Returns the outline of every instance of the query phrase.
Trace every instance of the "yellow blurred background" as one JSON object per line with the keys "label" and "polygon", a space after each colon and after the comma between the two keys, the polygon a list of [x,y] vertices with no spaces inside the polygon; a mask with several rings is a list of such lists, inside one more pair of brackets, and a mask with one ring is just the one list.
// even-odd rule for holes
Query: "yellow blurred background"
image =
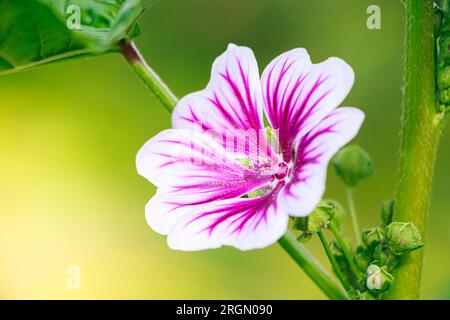
{"label": "yellow blurred background", "polygon": [[[44,66],[30,71],[0,77],[0,298],[7,299],[110,299],[308,299],[321,299],[323,295],[277,244],[262,250],[243,252],[229,248],[191,253],[171,251],[163,238],[147,226],[144,215],[144,205],[156,190],[135,171],[135,155],[144,142],[161,130],[170,127],[170,117],[118,54]],[[262,69],[275,56],[294,47],[306,47],[315,63],[333,55],[345,59],[356,71],[356,83],[345,104],[359,107],[365,111],[367,119],[357,141],[369,151],[375,163],[377,175],[363,183],[356,191],[357,210],[364,227],[378,224],[380,201],[391,197],[395,180],[399,134],[403,31],[403,12],[400,1],[384,0],[185,0],[161,0],[146,13],[141,22],[142,36],[136,41],[147,60],[179,97],[203,88],[208,80],[212,62],[231,42],[252,47]],[[447,127],[438,160],[431,217],[428,234],[423,282],[423,298],[450,298],[450,214],[450,131]],[[379,5],[382,13],[382,30],[367,30],[367,8],[371,4]],[[343,186],[330,169],[326,194],[344,203]],[[68,268],[73,265],[80,267],[81,285],[79,291],[67,288]],[[318,242],[314,240],[307,245],[328,266]],[[346,234],[352,237],[352,229],[347,225]]]}

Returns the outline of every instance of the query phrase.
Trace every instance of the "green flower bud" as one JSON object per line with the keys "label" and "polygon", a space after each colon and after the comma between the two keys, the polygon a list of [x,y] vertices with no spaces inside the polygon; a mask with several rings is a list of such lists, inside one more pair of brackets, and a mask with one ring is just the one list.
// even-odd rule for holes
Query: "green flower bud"
{"label": "green flower bud", "polygon": [[327,199],[322,201],[328,206],[329,214],[333,217],[333,221],[337,227],[340,227],[344,222],[346,214],[345,210],[341,204],[336,201],[332,199]]}
{"label": "green flower bud", "polygon": [[437,80],[438,88],[442,90],[442,89],[446,89],[450,87],[450,66],[447,66],[442,63],[438,65],[437,70]]}
{"label": "green flower bud", "polygon": [[389,273],[386,267],[380,267],[372,263],[367,269],[366,277],[366,285],[369,290],[381,292],[386,291],[389,287],[394,281],[394,277]]}
{"label": "green flower bud", "polygon": [[376,228],[367,229],[363,231],[362,236],[362,240],[364,244],[371,254],[373,251],[377,245],[382,244],[385,242],[385,234],[384,230],[378,227],[374,227]]}
{"label": "green flower bud", "polygon": [[[450,103],[450,89],[440,89],[439,92],[439,100],[443,105],[448,106]],[[450,72],[449,73],[450,75]]]}
{"label": "green flower bud", "polygon": [[374,248],[373,259],[379,262],[380,264],[385,265],[388,260],[389,256],[388,247],[385,245],[380,244]]}
{"label": "green flower bud", "polygon": [[355,262],[360,269],[362,270],[366,270],[369,265],[371,261],[371,259],[362,246],[358,246],[355,253],[354,258]]}
{"label": "green flower bud", "polygon": [[293,227],[294,229],[302,231],[302,232],[297,239],[301,242],[305,242],[309,240],[315,234],[322,229],[326,227],[333,217],[334,213],[334,207],[330,205],[325,201],[322,200],[317,208],[307,217],[294,217]]}
{"label": "green flower bud", "polygon": [[338,176],[342,179],[347,186],[352,187],[356,186],[360,182],[366,178],[374,174],[374,169],[371,160],[369,156],[360,146],[356,145],[351,145],[341,149],[335,156],[332,161],[336,172]]}
{"label": "green flower bud", "polygon": [[381,215],[381,219],[383,223],[383,226],[385,226],[389,225],[392,221],[393,214],[394,210],[394,204],[395,204],[394,200],[387,200],[383,202],[382,206]]}
{"label": "green flower bud", "polygon": [[415,225],[411,222],[393,222],[386,227],[386,236],[389,248],[392,254],[396,255],[400,255],[408,253],[422,247],[424,244],[422,241],[421,236],[418,230]]}

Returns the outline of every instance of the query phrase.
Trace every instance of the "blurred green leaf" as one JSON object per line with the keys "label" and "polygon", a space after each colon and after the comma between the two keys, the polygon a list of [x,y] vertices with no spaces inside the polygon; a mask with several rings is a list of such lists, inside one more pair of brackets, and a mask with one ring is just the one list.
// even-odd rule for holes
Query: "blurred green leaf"
{"label": "blurred green leaf", "polygon": [[139,29],[136,23],[137,19],[154,0],[13,0],[0,0],[0,73],[11,72],[50,62],[79,56],[94,55],[117,50],[117,44],[122,40],[129,40],[139,34]]}

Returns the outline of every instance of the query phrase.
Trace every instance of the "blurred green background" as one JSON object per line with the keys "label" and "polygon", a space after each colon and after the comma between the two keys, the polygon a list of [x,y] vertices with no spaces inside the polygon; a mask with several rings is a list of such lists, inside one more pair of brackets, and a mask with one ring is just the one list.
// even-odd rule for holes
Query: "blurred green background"
{"label": "blurred green background", "polygon": [[[262,250],[243,252],[230,248],[190,253],[171,251],[165,243],[165,237],[158,235],[147,226],[144,215],[144,205],[156,190],[135,171],[135,155],[144,142],[161,130],[170,127],[170,117],[130,69],[120,55],[113,55],[48,65],[26,72],[0,77],[0,298],[71,298],[204,299],[321,299],[323,295],[277,244]],[[294,47],[306,47],[315,63],[333,55],[341,57],[354,67],[356,75],[355,85],[345,104],[359,107],[365,111],[367,119],[357,141],[369,151],[375,162],[377,175],[363,183],[356,191],[358,212],[365,228],[378,223],[380,202],[391,196],[395,180],[398,148],[402,67],[403,11],[400,1],[384,0],[160,0],[141,19],[142,34],[137,43],[150,63],[179,97],[202,88],[208,82],[212,62],[231,42],[252,47],[262,69],[275,56]],[[449,213],[450,167],[450,131],[447,127],[438,159],[431,218],[428,235],[423,283],[423,298],[450,298],[450,217]],[[367,30],[367,8],[371,4],[380,5],[382,15],[382,30]],[[327,196],[344,202],[344,189],[331,171],[327,183]],[[77,264],[81,270],[81,290],[67,290],[67,268]],[[326,264],[321,248],[315,239],[307,245]],[[347,234],[352,236],[352,230],[347,226]]]}

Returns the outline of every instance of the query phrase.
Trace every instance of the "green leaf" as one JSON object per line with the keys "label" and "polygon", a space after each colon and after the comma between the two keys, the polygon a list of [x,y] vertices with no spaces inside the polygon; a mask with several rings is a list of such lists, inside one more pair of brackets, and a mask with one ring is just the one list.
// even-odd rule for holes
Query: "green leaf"
{"label": "green leaf", "polygon": [[0,74],[28,68],[38,65],[79,56],[96,55],[117,50],[119,41],[131,39],[139,34],[139,29],[136,22],[139,17],[150,4],[156,0],[0,0]]}

